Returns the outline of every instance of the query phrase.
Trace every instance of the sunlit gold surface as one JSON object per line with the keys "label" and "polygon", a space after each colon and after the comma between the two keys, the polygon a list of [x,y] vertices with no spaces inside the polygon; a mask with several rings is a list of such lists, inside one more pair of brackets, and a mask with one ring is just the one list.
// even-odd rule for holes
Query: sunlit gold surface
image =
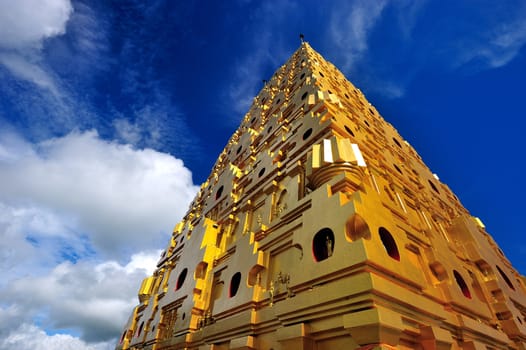
{"label": "sunlit gold surface", "polygon": [[118,349],[313,349],[526,349],[526,295],[524,282],[499,249],[478,218],[472,217],[446,185],[430,172],[416,152],[345,77],[306,43],[300,47],[263,87],[240,126],[228,142],[182,222],[177,225],[152,277],[144,281],[139,292],[139,302],[124,329]]}

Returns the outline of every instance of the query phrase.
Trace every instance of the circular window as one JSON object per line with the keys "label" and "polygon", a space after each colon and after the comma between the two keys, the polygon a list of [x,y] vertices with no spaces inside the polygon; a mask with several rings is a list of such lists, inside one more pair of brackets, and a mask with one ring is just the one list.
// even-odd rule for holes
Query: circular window
{"label": "circular window", "polygon": [[303,137],[302,135],[303,140],[305,140],[311,136],[312,132],[312,128],[310,128],[304,132]]}
{"label": "circular window", "polygon": [[225,186],[222,186],[217,190],[215,198],[216,200],[220,198],[222,194],[224,187]]}
{"label": "circular window", "polygon": [[470,299],[472,298],[471,295],[470,291],[465,281],[461,275],[460,274],[460,273],[455,270],[453,270],[454,275],[456,282],[463,294],[466,298]]}
{"label": "circular window", "polygon": [[314,235],[312,245],[312,249],[314,260],[317,262],[322,261],[332,256],[334,249],[334,245],[335,239],[334,234],[332,230],[328,228],[324,228]]}
{"label": "circular window", "polygon": [[232,276],[229,289],[229,296],[230,298],[234,297],[237,293],[240,285],[241,279],[241,274],[239,271]]}
{"label": "circular window", "polygon": [[187,275],[188,269],[186,268],[184,268],[181,272],[177,280],[176,286],[175,290],[179,290],[182,286],[184,282]]}
{"label": "circular window", "polygon": [[382,242],[389,256],[395,260],[400,261],[400,255],[395,241],[393,237],[388,230],[380,226],[379,230],[379,234]]}

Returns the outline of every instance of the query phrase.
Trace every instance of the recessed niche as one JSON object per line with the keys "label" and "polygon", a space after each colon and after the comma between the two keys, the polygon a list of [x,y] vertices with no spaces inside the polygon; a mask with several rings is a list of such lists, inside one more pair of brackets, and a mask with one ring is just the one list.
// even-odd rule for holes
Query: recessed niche
{"label": "recessed niche", "polygon": [[493,271],[489,264],[486,261],[482,260],[478,260],[476,263],[476,265],[478,269],[482,274],[485,277],[489,277],[493,276]]}
{"label": "recessed niche", "polygon": [[460,289],[465,297],[469,299],[471,299],[472,298],[471,293],[465,281],[458,271],[454,270],[453,269],[454,276],[457,284]]}
{"label": "recessed niche", "polygon": [[393,164],[394,168],[401,174],[403,174],[400,168],[395,164]]}
{"label": "recessed niche", "polygon": [[346,223],[346,237],[348,241],[352,242],[362,238],[366,239],[370,239],[371,235],[369,227],[365,220],[358,214],[354,213],[349,219]]}
{"label": "recessed niche", "polygon": [[144,326],[144,320],[140,325],[140,326],[137,332],[137,336],[138,338],[141,334]]}
{"label": "recessed niche", "polygon": [[241,147],[240,145],[236,151],[236,155],[240,153],[242,149],[242,145]]}
{"label": "recessed niche", "polygon": [[504,280],[510,289],[515,290],[515,289],[511,281],[501,268],[497,265],[496,266],[496,267],[499,273]]}
{"label": "recessed niche", "polygon": [[240,272],[236,272],[232,277],[230,283],[229,292],[229,296],[230,298],[234,297],[237,293],[240,285],[241,279],[241,274]]}
{"label": "recessed niche", "polygon": [[187,275],[188,269],[186,268],[184,268],[179,275],[179,277],[178,277],[175,290],[179,290],[182,286],[183,285]]}
{"label": "recessed niche", "polygon": [[216,200],[220,198],[222,195],[223,189],[224,191],[224,186],[220,186],[220,187],[217,191],[215,197]]}
{"label": "recessed niche", "polygon": [[325,77],[324,76],[322,72],[319,72],[319,74],[321,77]]}
{"label": "recessed niche", "polygon": [[302,73],[300,76],[300,80],[304,78],[305,77],[305,73]]}
{"label": "recessed niche", "polygon": [[311,136],[313,130],[311,129],[313,128],[310,128],[304,132],[303,137],[302,135],[303,140],[305,140]]}
{"label": "recessed niche", "polygon": [[306,92],[301,96],[301,100],[303,100],[308,96],[308,92]]}
{"label": "recessed niche", "polygon": [[395,138],[393,136],[393,140],[396,145],[401,148],[402,148],[402,146],[400,142]]}
{"label": "recessed niche", "polygon": [[324,228],[319,231],[314,235],[312,243],[312,249],[314,260],[318,262],[322,261],[332,256],[334,249],[335,239],[333,231],[329,228]]}
{"label": "recessed niche", "polygon": [[439,262],[434,262],[430,264],[429,265],[430,269],[435,278],[439,281],[443,281],[447,279],[448,277],[447,272],[443,265]]}
{"label": "recessed niche", "polygon": [[399,250],[398,251],[397,245],[393,237],[389,231],[383,227],[379,227],[379,232],[380,238],[388,255],[393,259],[399,261],[400,261],[400,257]]}
{"label": "recessed niche", "polygon": [[201,279],[205,278],[207,270],[208,265],[209,264],[201,260],[201,262],[197,264],[194,275],[196,279]]}

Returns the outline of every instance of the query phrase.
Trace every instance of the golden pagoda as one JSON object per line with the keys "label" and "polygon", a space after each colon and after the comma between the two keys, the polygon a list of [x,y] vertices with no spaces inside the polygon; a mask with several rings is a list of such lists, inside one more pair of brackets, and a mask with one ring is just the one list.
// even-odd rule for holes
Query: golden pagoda
{"label": "golden pagoda", "polygon": [[511,265],[478,218],[471,216],[448,187],[429,170],[415,151],[344,76],[303,40],[301,46],[261,89],[239,127],[228,142],[182,221],[177,225],[153,275],[144,280],[139,291],[139,301],[123,331],[117,349],[178,349],[213,350],[240,349],[282,350],[380,349],[468,349],[473,350],[526,349],[526,282]]}

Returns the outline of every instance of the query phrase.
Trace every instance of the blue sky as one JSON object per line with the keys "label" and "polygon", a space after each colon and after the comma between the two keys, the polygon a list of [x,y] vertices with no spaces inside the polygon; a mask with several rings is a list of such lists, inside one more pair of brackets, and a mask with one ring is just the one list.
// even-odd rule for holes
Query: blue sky
{"label": "blue sky", "polygon": [[299,32],[322,55],[337,66],[416,150],[435,174],[454,191],[471,214],[480,218],[517,270],[526,274],[526,244],[523,238],[526,189],[523,185],[523,152],[526,67],[526,3],[522,1],[411,1],[407,0],[311,1],[152,1],[0,0],[0,266],[3,278],[0,282],[0,349],[71,349],[111,349],[136,301],[136,292],[143,277],[150,273],[173,228],[185,212],[186,208],[263,83],[299,47]]}

